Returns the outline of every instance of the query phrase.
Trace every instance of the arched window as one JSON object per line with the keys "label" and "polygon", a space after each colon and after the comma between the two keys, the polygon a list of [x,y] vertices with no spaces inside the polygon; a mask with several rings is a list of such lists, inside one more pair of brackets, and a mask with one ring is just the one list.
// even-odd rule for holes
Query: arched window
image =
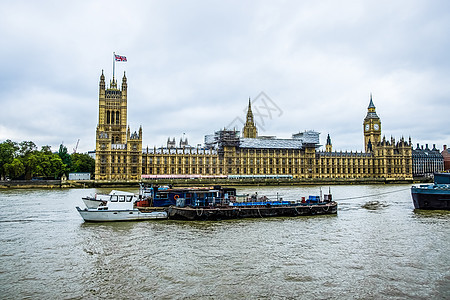
{"label": "arched window", "polygon": [[114,120],[115,115],[113,111],[111,113],[111,124],[114,124],[115,123]]}
{"label": "arched window", "polygon": [[116,114],[116,124],[119,124],[119,119],[120,121],[119,115],[119,111],[117,111]]}
{"label": "arched window", "polygon": [[106,124],[110,124],[110,112],[108,109],[107,114],[107,120]]}

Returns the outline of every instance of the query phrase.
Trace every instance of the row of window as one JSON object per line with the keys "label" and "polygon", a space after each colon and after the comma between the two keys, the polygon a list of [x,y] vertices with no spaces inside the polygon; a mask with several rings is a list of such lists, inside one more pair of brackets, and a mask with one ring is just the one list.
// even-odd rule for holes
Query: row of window
{"label": "row of window", "polygon": [[416,175],[431,174],[436,172],[440,172],[444,170],[444,164],[443,160],[429,161],[415,161],[417,160],[413,161],[413,174]]}
{"label": "row of window", "polygon": [[[198,174],[211,175],[222,174],[222,168],[216,168],[188,167],[184,168],[178,167],[150,167],[148,168],[142,167],[142,174],[155,175],[187,174]],[[312,173],[313,169],[303,168],[236,168],[234,173],[233,168],[230,167],[226,168],[228,174],[245,175],[264,174],[262,175],[271,174],[299,174]],[[315,168],[316,174],[384,174],[385,170],[389,173],[399,174],[403,174],[403,168],[392,168],[381,168],[377,169],[369,168]],[[410,169],[406,166],[405,173],[408,174]]]}
{"label": "row of window", "polygon": [[[227,165],[232,167],[235,166],[242,166],[247,164],[247,162],[251,165],[256,164],[257,166],[262,164],[263,165],[281,166],[286,165],[303,165],[306,163],[313,165],[313,159],[285,159],[273,158],[255,159],[251,158],[247,160],[243,158],[243,160],[228,158],[227,161]],[[153,164],[160,165],[163,161],[165,165],[171,164],[175,165],[177,161],[179,165],[200,165],[204,164],[208,165],[211,161],[213,165],[217,163],[216,158],[207,158],[185,157],[178,157],[178,159],[165,157],[158,157],[154,160],[151,156],[148,161],[151,166]],[[320,160],[316,160],[316,165],[321,166],[334,166],[338,167],[343,166],[373,166],[384,165],[384,160],[380,159],[371,160],[353,159],[343,160],[325,160],[327,161]],[[386,159],[386,165],[404,165],[401,163],[403,159]],[[410,161],[406,160],[406,165],[408,165]],[[219,159],[219,163],[221,164],[224,162]],[[145,166],[145,158],[143,162]]]}
{"label": "row of window", "polygon": [[[112,166],[110,170],[110,173],[114,175],[115,174],[125,174],[126,176],[127,172],[126,167],[116,167]],[[131,167],[131,173],[135,175],[138,174],[137,170],[138,170],[136,166],[132,166],[134,167]],[[100,173],[102,174],[106,174],[106,170],[107,170],[105,166],[101,166],[100,169]]]}
{"label": "row of window", "polygon": [[[115,155],[111,156],[111,163],[119,163],[117,164],[123,163],[127,163],[126,156],[113,156]],[[138,156],[135,155],[130,157],[130,163],[139,163]],[[105,155],[101,155],[100,160],[101,163],[107,163],[107,156]]]}

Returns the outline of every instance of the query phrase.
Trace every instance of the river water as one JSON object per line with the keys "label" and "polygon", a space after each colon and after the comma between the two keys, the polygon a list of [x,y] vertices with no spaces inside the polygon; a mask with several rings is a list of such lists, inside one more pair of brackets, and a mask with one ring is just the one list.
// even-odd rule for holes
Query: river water
{"label": "river water", "polygon": [[[408,185],[368,185],[364,186],[332,186],[331,190],[339,205],[338,214],[334,216],[234,220],[210,222],[160,221],[85,224],[74,207],[83,205],[81,196],[110,191],[95,189],[41,189],[0,191],[0,299],[254,299],[450,299],[450,212],[438,211],[414,211]],[[239,194],[257,192],[261,195],[282,195],[284,199],[320,193],[318,187],[247,187],[238,189]]]}

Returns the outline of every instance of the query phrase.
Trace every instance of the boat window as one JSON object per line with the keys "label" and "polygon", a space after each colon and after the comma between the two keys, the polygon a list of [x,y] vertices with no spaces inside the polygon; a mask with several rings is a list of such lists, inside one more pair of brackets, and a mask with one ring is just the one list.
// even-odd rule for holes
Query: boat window
{"label": "boat window", "polygon": [[130,195],[125,197],[128,198],[126,200],[127,202],[131,202],[132,201],[132,197],[134,197]]}
{"label": "boat window", "polygon": [[159,197],[157,198],[162,199],[168,199],[168,194],[166,193],[159,193],[158,195]]}
{"label": "boat window", "polygon": [[112,195],[111,198],[111,202],[117,202],[118,200],[118,196],[116,195]]}
{"label": "boat window", "polygon": [[119,197],[119,202],[125,202],[125,196],[121,195]]}

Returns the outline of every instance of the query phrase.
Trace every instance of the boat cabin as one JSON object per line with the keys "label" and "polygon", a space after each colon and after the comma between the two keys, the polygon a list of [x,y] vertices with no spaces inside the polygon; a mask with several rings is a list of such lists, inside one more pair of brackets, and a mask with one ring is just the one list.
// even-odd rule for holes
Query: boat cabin
{"label": "boat cabin", "polygon": [[138,198],[132,193],[118,191],[114,191],[110,193],[108,201],[104,201],[98,206],[98,210],[132,210],[135,202]]}
{"label": "boat cabin", "polygon": [[148,197],[151,198],[152,206],[159,207],[166,207],[174,205],[182,207],[186,206],[197,207],[205,207],[228,204],[230,201],[235,199],[236,195],[236,188],[226,188],[219,186],[209,187],[196,187],[174,188],[170,186],[164,186],[160,187],[155,185],[149,187],[141,186],[140,193],[140,198],[144,199]]}

